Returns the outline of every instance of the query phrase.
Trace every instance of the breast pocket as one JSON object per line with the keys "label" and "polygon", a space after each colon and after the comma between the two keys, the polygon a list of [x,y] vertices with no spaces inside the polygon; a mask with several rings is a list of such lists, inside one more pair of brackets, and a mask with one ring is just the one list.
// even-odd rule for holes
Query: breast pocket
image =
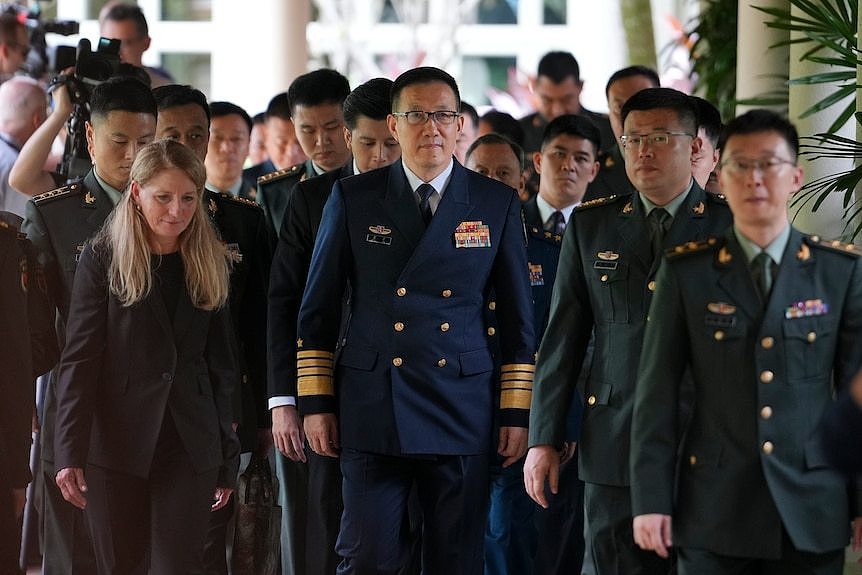
{"label": "breast pocket", "polygon": [[834,339],[833,335],[834,327],[829,316],[792,319],[785,319],[782,327],[785,343],[785,356],[788,381],[792,383],[816,383],[828,378],[831,367],[830,358],[834,357],[831,349],[834,345]]}
{"label": "breast pocket", "polygon": [[629,269],[626,264],[615,262],[616,266],[612,269],[607,269],[599,266],[597,261],[593,271],[593,279],[600,297],[599,298],[602,308],[597,320],[607,323],[630,323],[630,313],[629,288],[628,283]]}

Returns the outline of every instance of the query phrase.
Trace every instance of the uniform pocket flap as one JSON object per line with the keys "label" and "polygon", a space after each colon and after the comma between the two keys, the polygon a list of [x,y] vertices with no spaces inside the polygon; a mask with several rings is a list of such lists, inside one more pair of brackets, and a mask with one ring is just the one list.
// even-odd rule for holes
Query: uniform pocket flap
{"label": "uniform pocket flap", "polygon": [[813,343],[819,336],[827,334],[831,332],[831,327],[827,322],[821,321],[817,318],[801,318],[799,319],[785,319],[783,323],[783,332],[786,338],[795,339],[801,339]]}
{"label": "uniform pocket flap", "polygon": [[459,355],[460,371],[461,375],[468,376],[490,371],[493,367],[493,362],[490,353],[487,349],[482,349],[473,351],[460,353]]}
{"label": "uniform pocket flap", "polygon": [[358,347],[347,347],[341,350],[339,360],[339,364],[348,367],[366,371],[370,371],[375,367],[378,355],[376,350]]}
{"label": "uniform pocket flap", "polygon": [[825,453],[818,438],[816,437],[808,440],[805,444],[804,450],[805,464],[808,469],[824,468],[829,467],[829,464]]}

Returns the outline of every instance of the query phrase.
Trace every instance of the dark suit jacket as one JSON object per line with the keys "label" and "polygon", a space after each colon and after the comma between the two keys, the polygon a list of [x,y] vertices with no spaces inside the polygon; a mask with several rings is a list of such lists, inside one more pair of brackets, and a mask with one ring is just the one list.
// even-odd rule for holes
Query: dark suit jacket
{"label": "dark suit jacket", "polygon": [[[3,467],[0,480],[0,488],[25,487],[30,480],[29,458],[31,418],[35,402],[31,360],[31,353],[25,287],[25,261],[14,230],[0,227],[0,316],[4,317],[0,325],[0,333],[3,343],[0,347],[0,363],[3,367],[0,377],[0,463]],[[7,509],[0,509],[3,514]]]}
{"label": "dark suit jacket", "polygon": [[[544,130],[548,123],[537,111],[519,120],[524,131],[525,136],[523,147],[526,153],[531,153],[540,150],[541,146],[541,141]],[[599,130],[601,135],[601,150],[604,151],[611,149],[615,144],[615,140],[611,126],[607,115],[594,112],[582,107],[577,115],[581,116],[590,120],[594,123]]]}
{"label": "dark suit jacket", "polygon": [[584,197],[584,202],[599,198],[614,195],[632,194],[637,192],[626,174],[624,158],[618,145],[615,145],[610,149],[599,156],[600,168],[596,177],[589,185]]}
{"label": "dark suit jacket", "polygon": [[851,395],[846,394],[837,401],[828,411],[823,420],[823,428],[822,432],[824,449],[831,464],[836,468],[846,473],[858,473],[862,472],[862,426],[862,407],[855,401]]}
{"label": "dark suit jacket", "polygon": [[337,180],[352,175],[352,161],[340,169],[303,181],[298,184],[287,209],[273,262],[269,292],[268,348],[270,371],[268,396],[297,396],[296,379],[296,339],[298,314],[324,206]]}
{"label": "dark suit jacket", "polygon": [[[559,445],[564,439],[566,415],[591,337],[595,337],[593,364],[582,396],[584,409],[579,447],[579,468],[581,478],[588,482],[619,486],[628,485],[631,416],[640,350],[647,314],[652,297],[658,261],[653,261],[648,228],[642,203],[638,195],[614,197],[583,204],[575,209],[563,241],[548,327],[540,347],[530,425],[530,445],[544,444]],[[730,225],[731,215],[726,203],[706,193],[695,184],[679,209],[664,240],[668,247],[687,241],[706,238]]]}
{"label": "dark suit jacket", "polygon": [[[388,167],[337,181],[325,208],[299,316],[298,384],[300,412],[335,412],[335,396],[339,399],[342,447],[383,454],[441,454],[464,455],[488,452],[492,427],[492,360],[482,314],[492,284],[506,306],[496,314],[500,327],[503,382],[501,424],[525,426],[533,366],[534,340],[524,237],[518,198],[512,189],[455,164],[450,181],[427,231],[400,161]],[[340,299],[349,280],[351,288],[351,316],[337,365],[332,361],[340,330]],[[462,247],[472,233],[475,247]]]}
{"label": "dark suit jacket", "polygon": [[84,467],[87,463],[138,477],[148,477],[164,414],[169,411],[192,465],[200,473],[219,467],[218,485],[234,487],[238,462],[239,444],[232,430],[231,395],[239,380],[228,308],[208,312],[194,307],[185,289],[179,295],[175,317],[169,318],[157,283],[143,302],[125,308],[107,288],[107,271],[110,255],[106,247],[88,245],[81,256],[68,318],[67,341],[58,370],[58,408],[55,438],[55,468]]}
{"label": "dark suit jacket", "polygon": [[266,359],[266,313],[269,273],[275,241],[274,234],[269,228],[262,210],[256,203],[226,194],[205,190],[203,201],[211,220],[232,257],[230,306],[233,325],[239,347],[238,358],[241,370],[242,392],[240,431],[244,451],[254,449],[257,429],[271,427],[266,401],[266,380],[267,376]]}
{"label": "dark suit jacket", "polygon": [[257,185],[257,181],[260,177],[279,170],[278,169],[269,158],[263,162],[254,165],[244,169],[243,172],[243,180],[256,189]]}
{"label": "dark suit jacket", "polygon": [[[86,242],[98,231],[113,208],[113,204],[106,192],[102,189],[92,170],[80,181],[34,197],[27,205],[22,230],[35,247],[45,275],[50,302],[58,310],[57,333],[62,348],[72,288],[78,260]],[[41,458],[46,461],[53,461],[53,439],[56,408],[55,383],[52,376],[52,382],[47,386],[41,432]]]}
{"label": "dark suit jacket", "polygon": [[[669,255],[660,273],[644,343],[632,433],[632,498],[634,514],[660,513],[673,515],[674,544],[734,556],[776,558],[781,554],[783,528],[798,550],[822,553],[847,546],[850,521],[846,481],[828,466],[815,431],[825,410],[833,401],[833,383],[843,390],[862,364],[862,260],[844,244],[833,247],[793,229],[764,311],[744,254],[731,230],[722,238],[680,247],[680,254]],[[678,389],[685,369],[692,371],[695,388],[694,413],[680,453],[679,474],[675,484]]]}

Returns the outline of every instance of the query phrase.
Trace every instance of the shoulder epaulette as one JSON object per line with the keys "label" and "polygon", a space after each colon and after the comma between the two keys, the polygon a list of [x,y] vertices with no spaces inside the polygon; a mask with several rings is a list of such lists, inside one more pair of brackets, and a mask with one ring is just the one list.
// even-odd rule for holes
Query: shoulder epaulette
{"label": "shoulder epaulette", "polygon": [[826,240],[817,235],[810,235],[803,238],[806,243],[812,246],[826,249],[830,251],[841,253],[848,255],[857,257],[862,255],[862,248],[854,244],[842,242],[839,240]]}
{"label": "shoulder epaulette", "polygon": [[574,209],[578,211],[591,208],[613,203],[627,196],[623,195],[613,195],[605,197],[597,198],[577,205]]}
{"label": "shoulder epaulette", "polygon": [[232,195],[228,193],[220,192],[219,195],[223,200],[227,201],[248,207],[258,209],[262,209],[260,205],[254,201],[241,197]]}
{"label": "shoulder epaulette", "polygon": [[83,186],[79,183],[74,183],[43,193],[33,197],[34,203],[39,204],[54,199],[66,196],[83,190]]}
{"label": "shoulder epaulette", "polygon": [[270,183],[298,173],[304,168],[304,162],[291,167],[266,174],[259,177],[257,181],[258,184]]}
{"label": "shoulder epaulette", "polygon": [[718,247],[721,243],[719,238],[715,237],[711,237],[705,240],[693,241],[687,242],[668,249],[665,252],[666,256],[670,259],[696,253],[698,253]]}

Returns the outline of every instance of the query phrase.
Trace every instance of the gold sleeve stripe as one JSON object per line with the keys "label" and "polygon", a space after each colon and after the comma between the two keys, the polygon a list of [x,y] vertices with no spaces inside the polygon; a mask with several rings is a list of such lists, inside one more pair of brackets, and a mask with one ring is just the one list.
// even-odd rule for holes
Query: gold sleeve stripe
{"label": "gold sleeve stripe", "polygon": [[500,381],[523,381],[532,382],[534,378],[533,374],[529,373],[519,372],[513,373],[507,373],[501,374]]}
{"label": "gold sleeve stripe", "polygon": [[333,378],[328,376],[306,376],[298,378],[298,395],[301,396],[327,395],[334,396]]}
{"label": "gold sleeve stripe", "polygon": [[531,400],[531,392],[523,390],[505,390],[501,392],[501,400],[500,404],[502,409],[529,409]]}
{"label": "gold sleeve stripe", "polygon": [[318,358],[323,358],[334,359],[334,353],[330,351],[320,350],[301,350],[297,351],[297,359]]}
{"label": "gold sleeve stripe", "polygon": [[316,375],[327,376],[332,376],[332,369],[327,367],[311,367],[307,368],[300,368],[298,371],[298,376],[303,377]]}
{"label": "gold sleeve stripe", "polygon": [[527,390],[532,390],[532,382],[502,382],[501,385],[501,389],[506,390],[520,389]]}
{"label": "gold sleeve stripe", "polygon": [[501,367],[501,373],[504,373],[518,371],[533,373],[535,370],[535,364],[503,364]]}
{"label": "gold sleeve stripe", "polygon": [[328,358],[313,358],[311,359],[301,359],[297,361],[297,368],[314,367],[331,367],[333,364],[333,360]]}

